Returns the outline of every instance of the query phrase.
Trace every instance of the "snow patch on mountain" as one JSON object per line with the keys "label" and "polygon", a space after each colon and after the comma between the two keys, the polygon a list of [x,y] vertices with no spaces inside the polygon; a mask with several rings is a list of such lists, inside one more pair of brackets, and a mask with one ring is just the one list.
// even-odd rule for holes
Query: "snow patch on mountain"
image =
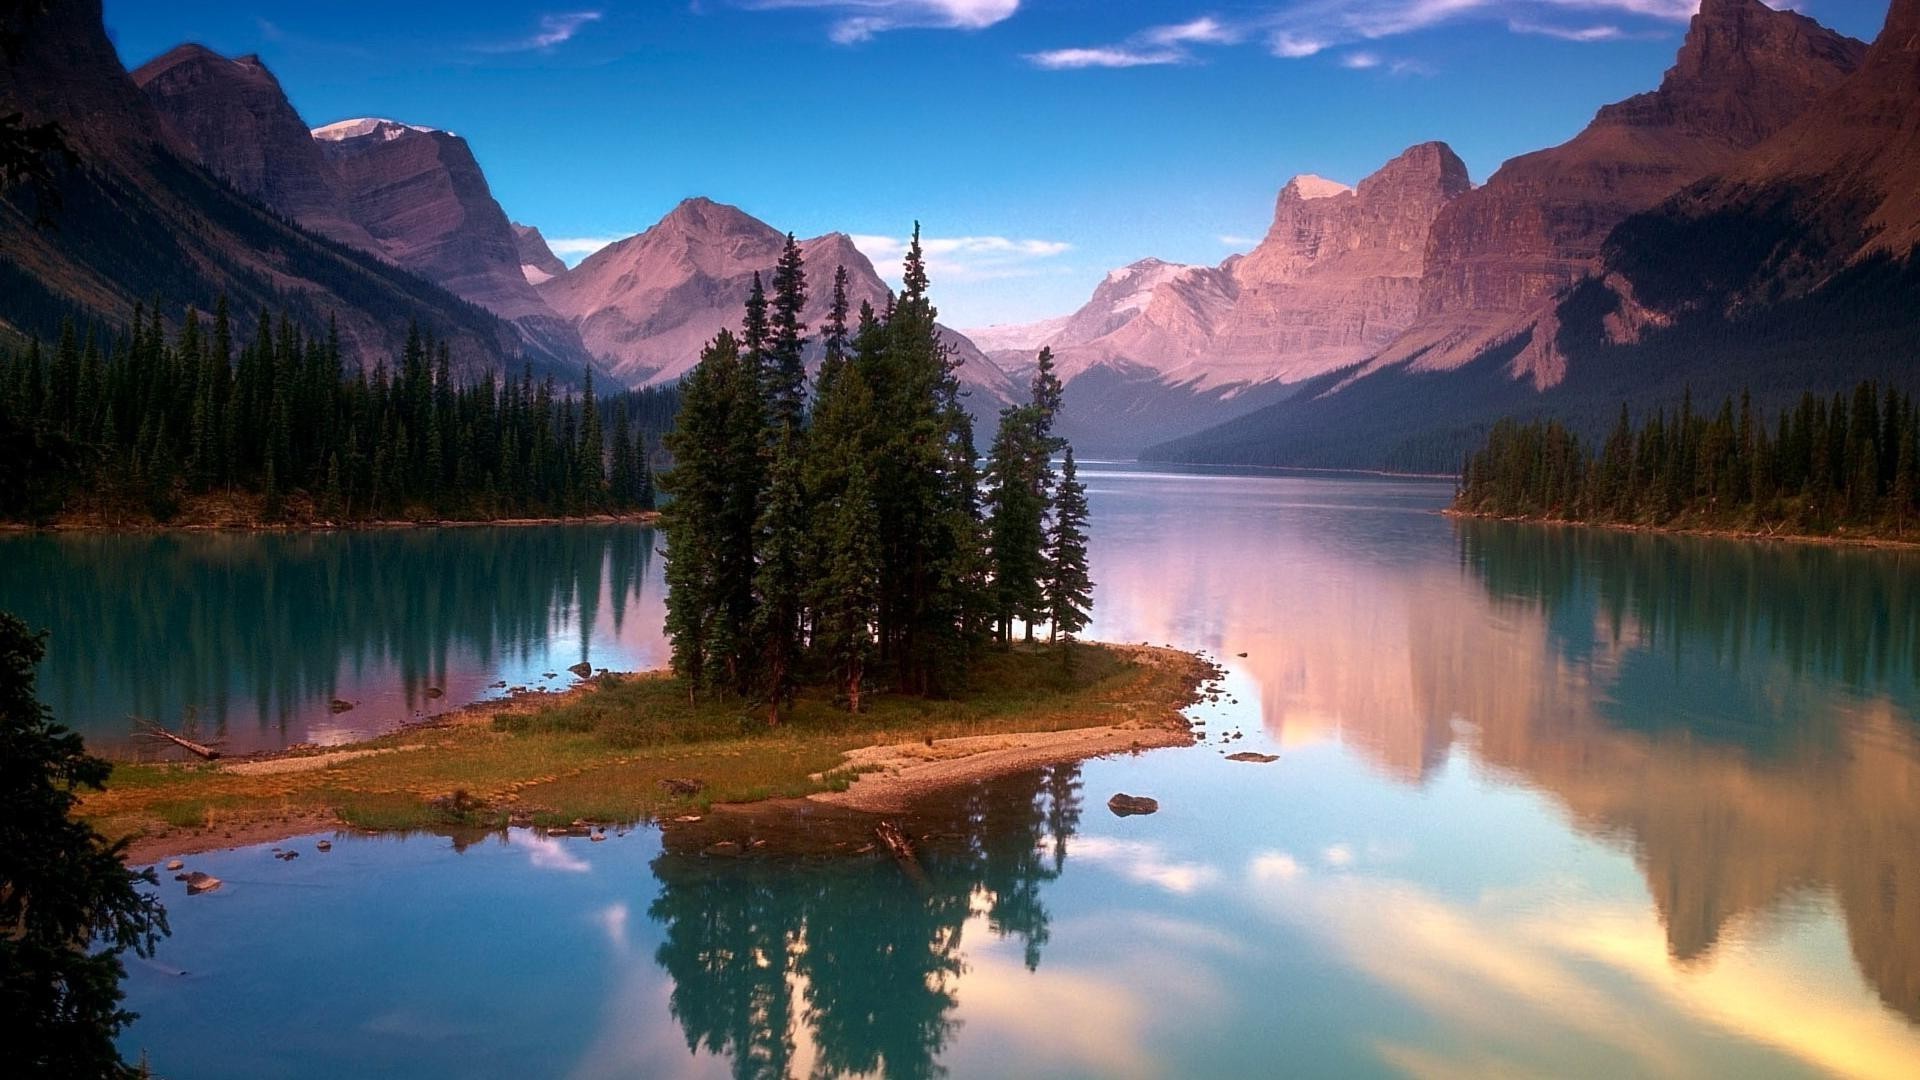
{"label": "snow patch on mountain", "polygon": [[314,138],[325,141],[338,142],[377,133],[387,141],[400,137],[407,131],[430,133],[440,130],[424,126],[407,124],[385,118],[365,117],[339,121],[313,129],[311,133]]}

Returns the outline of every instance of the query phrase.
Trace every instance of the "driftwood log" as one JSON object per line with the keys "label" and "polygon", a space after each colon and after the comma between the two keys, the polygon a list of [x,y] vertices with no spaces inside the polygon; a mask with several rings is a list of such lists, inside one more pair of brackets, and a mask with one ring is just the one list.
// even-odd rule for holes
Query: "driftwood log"
{"label": "driftwood log", "polygon": [[142,734],[169,742],[205,760],[214,760],[223,756],[221,751],[211,746],[187,739],[168,730],[159,724],[142,718],[132,718]]}
{"label": "driftwood log", "polygon": [[925,873],[920,865],[911,841],[895,822],[883,819],[874,828],[875,835],[881,845],[896,861],[915,884],[925,888],[929,883]]}

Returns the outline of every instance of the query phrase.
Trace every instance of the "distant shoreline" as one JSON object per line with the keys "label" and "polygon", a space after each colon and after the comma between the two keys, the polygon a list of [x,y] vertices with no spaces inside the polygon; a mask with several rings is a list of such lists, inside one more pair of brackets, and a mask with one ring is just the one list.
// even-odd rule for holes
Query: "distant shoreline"
{"label": "distant shoreline", "polygon": [[1608,530],[1617,532],[1842,547],[1869,549],[1908,550],[1920,549],[1920,528],[1916,528],[1914,539],[1861,535],[1810,534],[1699,526],[1662,526],[1615,522],[1597,522],[1526,516],[1503,515],[1473,511],[1465,511],[1449,507],[1439,512],[1444,516],[1459,520],[1497,521],[1506,523]]}
{"label": "distant shoreline", "polygon": [[276,522],[232,520],[119,523],[89,520],[59,520],[44,524],[0,522],[0,534],[141,534],[230,532],[241,533],[310,533],[484,527],[512,527],[587,524],[621,524],[656,525],[661,517],[658,511],[627,512],[557,517],[527,517],[432,519],[389,519],[340,521],[306,520]]}
{"label": "distant shoreline", "polygon": [[1090,458],[1080,464],[1119,465],[1147,465],[1181,467],[1250,469],[1255,470],[1305,472],[1338,475],[1358,475],[1405,479],[1458,480],[1458,473],[1400,471],[1379,469],[1298,466],[1294,465],[1267,465],[1242,463],[1171,461],[1140,459],[1121,460]]}

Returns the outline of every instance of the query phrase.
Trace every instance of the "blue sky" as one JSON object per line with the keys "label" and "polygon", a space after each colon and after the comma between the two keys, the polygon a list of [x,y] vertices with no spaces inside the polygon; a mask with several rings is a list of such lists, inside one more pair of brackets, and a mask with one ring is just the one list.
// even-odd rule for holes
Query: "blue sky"
{"label": "blue sky", "polygon": [[[106,0],[107,23],[130,67],[188,39],[230,55],[261,54],[310,125],[370,114],[449,129],[467,137],[508,214],[543,229],[571,263],[598,242],[643,230],[685,196],[709,195],[804,237],[835,229],[859,235],[872,254],[885,256],[917,217],[935,246],[934,295],[950,324],[972,326],[1045,317],[1075,309],[1107,270],[1145,256],[1212,264],[1263,236],[1279,186],[1301,171],[1352,183],[1413,142],[1447,140],[1480,182],[1507,157],[1566,139],[1603,104],[1656,85],[1698,0],[1254,0],[1211,4],[1181,0],[385,0]],[[1869,40],[1885,18],[1886,0],[1802,0],[1800,10],[1846,33]]]}

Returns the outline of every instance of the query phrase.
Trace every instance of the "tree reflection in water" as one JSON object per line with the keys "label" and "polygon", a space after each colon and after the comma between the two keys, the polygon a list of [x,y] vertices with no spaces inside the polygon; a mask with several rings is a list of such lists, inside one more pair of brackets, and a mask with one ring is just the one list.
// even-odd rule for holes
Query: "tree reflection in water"
{"label": "tree reflection in water", "polygon": [[1029,970],[1038,966],[1051,922],[1041,891],[1061,873],[1082,810],[1079,766],[1061,765],[976,785],[914,816],[914,830],[926,837],[921,857],[927,880],[918,886],[890,861],[796,863],[791,859],[723,859],[665,852],[652,865],[662,890],[648,913],[666,929],[655,959],[675,981],[670,1005],[691,1050],[727,1055],[738,1078],[791,1076],[802,1039],[809,1045],[812,1075],[870,1074],[909,1078],[945,1075],[939,1060],[960,1026],[955,1016],[958,982],[966,970],[962,933],[977,918],[993,936],[1021,941]]}

